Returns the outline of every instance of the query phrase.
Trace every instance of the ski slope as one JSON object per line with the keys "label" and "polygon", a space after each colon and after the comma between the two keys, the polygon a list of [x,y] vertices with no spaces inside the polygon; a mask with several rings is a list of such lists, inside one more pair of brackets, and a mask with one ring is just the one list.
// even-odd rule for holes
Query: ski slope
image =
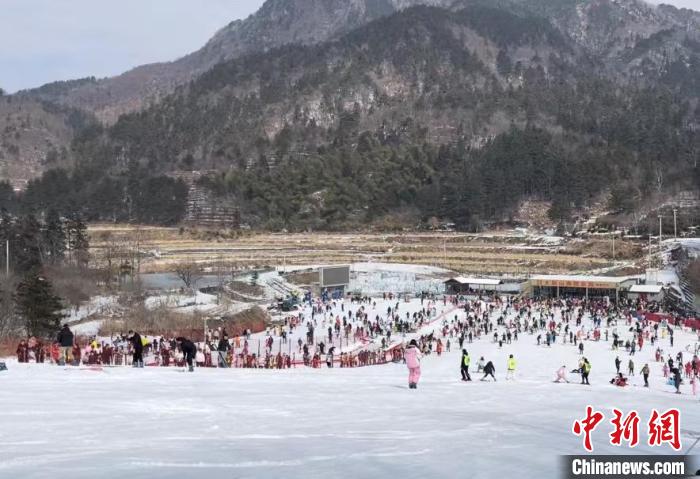
{"label": "ski slope", "polygon": [[[633,386],[621,389],[607,383],[614,374],[614,357],[618,353],[626,370],[627,353],[610,351],[610,343],[585,341],[585,355],[592,361],[591,386],[577,385],[578,376],[570,375],[571,384],[553,384],[554,371],[565,363],[568,370],[575,368],[579,355],[573,345],[536,346],[536,335],[521,333],[519,341],[500,348],[486,337],[467,345],[474,365],[481,355],[495,363],[498,382],[459,382],[460,355],[454,338],[452,352],[423,359],[419,390],[408,390],[406,366],[397,364],[351,369],[231,370],[199,369],[191,375],[174,368],[106,368],[101,371],[9,362],[9,371],[0,373],[0,478],[166,478],[175,477],[238,478],[386,477],[391,474],[405,478],[446,477],[558,477],[558,455],[583,453],[582,438],[571,434],[572,421],[583,418],[587,404],[605,413],[606,420],[593,435],[595,454],[616,454],[630,451],[608,444],[610,408],[617,407],[626,413],[635,408],[641,416],[640,443],[634,453],[673,453],[670,447],[647,447],[645,424],[653,407],[663,411],[675,406],[682,412],[682,442],[684,451],[700,436],[700,404],[685,384],[679,397],[663,381],[660,363],[653,362],[654,349],[647,344],[634,357],[637,372],[647,361],[652,369],[651,389],[644,389],[640,375],[632,378]],[[694,334],[677,332],[673,349],[665,338],[659,342],[666,355],[682,350],[698,341]],[[519,363],[515,381],[504,381],[507,355],[514,354]]]}

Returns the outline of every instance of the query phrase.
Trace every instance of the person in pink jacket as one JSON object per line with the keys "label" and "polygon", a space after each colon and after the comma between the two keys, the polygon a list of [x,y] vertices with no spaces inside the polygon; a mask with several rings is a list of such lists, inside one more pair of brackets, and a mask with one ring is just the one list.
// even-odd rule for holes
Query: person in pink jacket
{"label": "person in pink jacket", "polygon": [[562,367],[558,369],[556,373],[556,377],[554,382],[558,383],[562,381],[565,381],[566,383],[570,383],[566,377],[566,368],[564,364]]}
{"label": "person in pink jacket", "polygon": [[417,384],[420,378],[421,373],[420,368],[420,360],[422,355],[417,346],[416,339],[410,341],[410,343],[404,354],[405,361],[409,371],[409,388],[413,389],[417,389]]}

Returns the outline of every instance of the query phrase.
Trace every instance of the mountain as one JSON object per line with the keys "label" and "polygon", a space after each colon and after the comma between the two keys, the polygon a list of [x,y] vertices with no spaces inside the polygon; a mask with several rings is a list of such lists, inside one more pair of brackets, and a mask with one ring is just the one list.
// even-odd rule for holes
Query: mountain
{"label": "mountain", "polygon": [[[386,16],[380,8],[377,19],[322,43],[296,43],[223,61],[142,111],[121,116],[113,126],[74,145],[83,170],[118,174],[138,166],[157,175],[192,169],[221,172],[206,179],[207,187],[241,208],[244,220],[256,225],[285,228],[356,226],[402,210],[417,221],[433,216],[451,219],[463,226],[508,218],[523,198],[535,197],[552,202],[552,219],[563,219],[611,189],[626,192],[615,200],[627,209],[646,194],[644,189],[653,183],[659,195],[673,189],[693,188],[698,166],[691,161],[698,150],[698,90],[694,70],[700,57],[696,30],[676,26],[650,40],[629,28],[637,24],[641,32],[655,9],[633,1],[596,0],[595,5],[615,8],[612,24],[598,19],[590,3],[562,0],[558,2],[485,4],[477,1],[453,3],[449,8],[416,6]],[[658,29],[679,22],[674,11],[657,17]],[[621,31],[637,40],[622,48]]]}
{"label": "mountain", "polygon": [[[48,92],[45,87],[29,92],[33,96],[68,106],[88,110],[107,123],[113,123],[121,114],[138,110],[155,101],[219,63],[254,52],[263,52],[288,44],[315,44],[334,38],[379,18],[416,5],[427,5],[458,9],[475,2],[468,0],[268,0],[259,11],[247,19],[233,22],[217,33],[203,48],[176,61],[140,66],[117,77],[68,83],[61,91]],[[628,67],[630,75],[640,75],[647,70],[638,66],[644,62],[673,61],[683,57],[687,50],[679,41],[684,32],[700,29],[699,13],[667,6],[654,8],[639,0],[514,0],[510,1],[496,0],[497,4],[512,9],[516,8],[548,18],[561,31],[589,51],[622,68]]]}
{"label": "mountain", "polygon": [[[212,170],[204,184],[224,200],[240,206],[244,222],[275,228],[330,228],[365,224],[401,214],[416,222],[432,216],[450,219],[465,227],[510,217],[522,198],[536,197],[552,202],[551,218],[561,220],[612,190],[612,206],[631,211],[647,198],[683,189],[697,189],[700,47],[698,12],[650,6],[635,0],[436,0],[432,1],[370,0],[270,0],[253,16],[225,27],[201,50],[170,64],[143,67],[141,75],[154,81],[134,80],[133,84],[156,92],[150,101],[126,87],[114,94],[124,76],[109,80],[90,79],[54,84],[17,96],[46,103],[90,108],[90,90],[101,103],[95,113],[130,111],[105,128],[91,128],[73,142],[71,153],[76,164],[71,190],[76,196],[63,203],[84,205],[88,218],[105,219],[96,205],[105,205],[100,189],[85,191],[85,186],[107,181],[116,206],[107,217],[132,220],[134,199],[124,195],[129,179],[145,175],[171,175],[180,170]],[[31,183],[29,197],[44,205],[50,181]],[[158,69],[167,83],[147,76]],[[122,99],[129,97],[131,106],[121,111]],[[169,207],[161,216],[174,217]]]}
{"label": "mountain", "polygon": [[262,52],[292,43],[309,44],[321,42],[365,24],[379,17],[393,13],[398,9],[421,3],[439,3],[428,0],[268,0],[259,11],[245,20],[234,21],[219,31],[203,48],[176,61],[141,66],[115,77],[100,80],[90,79],[65,84],[62,88],[41,88],[27,92],[27,94],[64,105],[89,110],[106,123],[113,123],[121,114],[138,110],[171,92],[177,87],[196,77],[218,63],[253,52]]}
{"label": "mountain", "polygon": [[74,136],[75,131],[81,129],[92,120],[90,115],[82,111],[20,96],[0,96],[0,178],[9,179],[15,188],[24,188],[28,181],[36,177],[49,168],[69,165],[69,146]]}
{"label": "mountain", "polygon": [[692,67],[697,69],[698,40],[700,36],[700,13],[686,9],[681,10],[665,5],[655,7],[641,1],[630,0],[520,0],[530,12],[547,18],[557,29],[606,66],[608,72],[617,74],[627,81],[645,81],[652,84],[660,78],[669,82],[678,62],[693,62]]}

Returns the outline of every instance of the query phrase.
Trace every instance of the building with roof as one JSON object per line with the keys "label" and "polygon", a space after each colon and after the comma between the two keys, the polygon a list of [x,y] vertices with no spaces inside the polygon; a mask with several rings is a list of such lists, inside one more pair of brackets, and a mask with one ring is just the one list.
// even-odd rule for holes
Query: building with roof
{"label": "building with roof", "polygon": [[448,294],[466,294],[471,292],[486,291],[493,291],[497,289],[495,288],[503,282],[498,279],[467,277],[459,276],[451,278],[444,282],[445,288],[445,292]]}
{"label": "building with roof", "polygon": [[609,298],[615,300],[619,299],[619,295],[637,282],[636,277],[621,277],[578,275],[534,275],[528,281],[525,290],[528,294],[535,297],[550,298],[570,297],[596,299]]}
{"label": "building with roof", "polygon": [[659,284],[636,284],[631,286],[627,292],[627,297],[630,299],[641,299],[649,301],[661,301],[664,297],[664,286]]}

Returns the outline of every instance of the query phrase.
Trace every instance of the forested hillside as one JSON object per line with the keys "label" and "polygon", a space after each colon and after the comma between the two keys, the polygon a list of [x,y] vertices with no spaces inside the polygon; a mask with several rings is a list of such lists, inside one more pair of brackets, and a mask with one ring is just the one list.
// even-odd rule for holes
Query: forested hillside
{"label": "forested hillside", "polygon": [[[610,208],[632,211],[650,198],[680,190],[697,190],[700,178],[696,161],[700,150],[698,92],[700,52],[696,15],[672,9],[652,9],[634,1],[501,2],[457,2],[458,9],[418,6],[388,16],[389,7],[374,21],[321,44],[295,44],[224,61],[143,111],[122,116],[113,126],[85,128],[72,144],[75,166],[72,173],[54,172],[31,184],[22,199],[23,209],[45,208],[47,191],[64,192],[58,204],[79,204],[88,219],[177,222],[184,210],[185,186],[163,175],[179,170],[214,170],[204,182],[222,198],[240,205],[243,221],[259,227],[298,229],[357,227],[399,215],[414,225],[435,217],[472,229],[484,222],[508,220],[524,198],[551,200],[550,218],[564,220],[574,211],[611,192]],[[56,189],[57,180],[70,186]]]}

